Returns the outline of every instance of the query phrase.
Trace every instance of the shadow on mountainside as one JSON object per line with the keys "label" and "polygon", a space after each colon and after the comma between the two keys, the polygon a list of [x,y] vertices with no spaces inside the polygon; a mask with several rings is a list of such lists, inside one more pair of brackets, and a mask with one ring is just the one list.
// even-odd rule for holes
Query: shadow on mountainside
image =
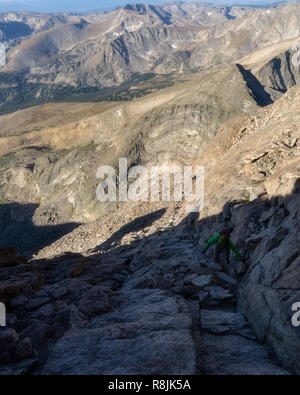
{"label": "shadow on mountainside", "polygon": [[248,88],[257,104],[262,107],[267,106],[273,103],[273,101],[270,94],[264,89],[264,87],[257,78],[253,75],[251,71],[246,69],[241,65],[240,64],[236,64],[244,79],[246,83]]}
{"label": "shadow on mountainside", "polygon": [[78,223],[69,223],[54,225],[40,226],[36,226],[33,222],[34,213],[39,206],[36,204],[30,204],[11,203],[0,205],[0,245],[11,246],[15,247],[20,255],[31,256],[44,247],[54,242],[73,230],[81,224]]}
{"label": "shadow on mountainside", "polygon": [[[296,373],[300,373],[300,329],[291,325],[291,305],[300,300],[299,227],[300,178],[296,180],[291,194],[267,199],[265,194],[250,202],[238,201],[227,202],[219,214],[198,220],[198,215],[194,213],[185,216],[182,221],[172,228],[169,224],[172,213],[164,210],[138,218],[118,230],[106,241],[90,252],[89,256],[67,253],[55,258],[34,260],[27,264],[0,269],[5,271],[5,277],[18,282],[18,269],[23,280],[27,272],[32,282],[31,271],[44,277],[36,297],[37,289],[25,288],[15,292],[29,299],[26,309],[9,305],[9,299],[17,297],[2,290],[2,296],[8,304],[8,312],[16,315],[19,319],[10,325],[19,333],[20,341],[29,336],[39,357],[25,359],[28,363],[12,360],[4,365],[6,372],[18,371],[21,363],[26,366],[26,373],[63,374],[197,374],[221,374],[219,369],[227,374],[239,372],[250,374],[278,374],[276,364]],[[182,297],[187,301],[198,304],[198,308],[225,311],[229,303],[227,299],[215,299],[204,289],[189,283],[188,276],[211,275],[215,289],[226,284],[206,266],[213,261],[208,253],[206,258],[200,252],[206,240],[229,224],[234,225],[233,240],[242,254],[248,257],[246,272],[236,275],[237,285],[228,289],[236,295],[231,301],[245,314],[254,329],[258,341],[266,346],[272,358],[261,356],[254,339],[250,337],[245,350],[242,343],[230,343],[236,335],[219,333],[214,337],[226,351],[211,352],[217,346],[203,343],[207,330],[201,330],[200,338],[195,336],[190,324],[187,328],[192,334],[196,349],[196,358],[188,346],[189,338],[177,327],[184,324],[175,317],[180,313],[173,308],[152,313],[158,300]],[[134,237],[126,244],[120,245],[121,238],[146,226],[153,227],[153,232],[138,239]],[[161,290],[154,299],[143,299],[147,293]],[[169,321],[160,330],[160,320],[166,317]],[[230,267],[235,268],[239,263],[232,257]],[[199,300],[199,289],[207,295],[203,300]],[[129,314],[131,307],[136,313],[135,318]],[[166,215],[166,225],[164,231],[161,226]],[[237,347],[235,355],[231,354],[231,347]],[[202,325],[198,317],[195,322],[197,326]],[[147,334],[147,342],[143,336],[144,330]],[[145,304],[141,311],[138,303]],[[67,331],[69,336],[60,340]],[[239,341],[246,341],[243,334]],[[247,346],[256,347],[254,352]],[[41,323],[44,327],[41,337]],[[196,368],[191,367],[195,361]],[[91,361],[90,354],[95,356]]]}
{"label": "shadow on mountainside", "polygon": [[166,208],[164,208],[156,211],[134,219],[134,220],[127,224],[123,226],[108,239],[103,243],[97,247],[93,250],[94,252],[99,251],[106,250],[110,249],[113,245],[119,241],[127,234],[133,232],[137,232],[143,229],[152,225],[156,221],[162,217],[166,212]]}

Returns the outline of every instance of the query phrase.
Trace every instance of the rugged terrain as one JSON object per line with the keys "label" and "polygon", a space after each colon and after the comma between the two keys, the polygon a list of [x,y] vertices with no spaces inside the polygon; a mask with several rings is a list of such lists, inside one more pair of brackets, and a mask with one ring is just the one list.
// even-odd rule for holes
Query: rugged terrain
{"label": "rugged terrain", "polygon": [[[191,81],[148,95],[143,98],[124,103],[74,104],[49,104],[20,111],[0,117],[2,127],[0,140],[1,144],[1,200],[5,207],[2,212],[6,219],[6,227],[1,230],[0,240],[2,244],[16,245],[13,240],[19,240],[18,232],[22,232],[23,236],[17,247],[21,253],[29,252],[25,247],[28,237],[32,242],[32,210],[36,208],[33,221],[38,226],[57,225],[69,222],[85,222],[94,220],[108,211],[116,210],[116,202],[99,203],[96,194],[96,188],[100,181],[95,176],[100,165],[113,165],[117,170],[119,158],[128,158],[128,166],[135,164],[151,165],[168,163],[189,164],[203,151],[209,142],[216,134],[222,124],[238,114],[256,111],[257,105],[250,93],[241,73],[236,65],[231,65],[216,73],[206,73]],[[15,222],[15,216],[11,211],[10,201],[28,205],[28,215],[18,216],[19,224]],[[37,237],[42,236],[38,230]]]}
{"label": "rugged terrain", "polygon": [[[1,15],[0,24],[3,40],[8,41],[7,66],[0,71],[0,109],[1,113],[50,101],[71,101],[115,99],[138,96],[148,89],[145,83],[149,80],[154,90],[167,86],[181,79],[186,79],[190,73],[230,63],[256,50],[299,36],[300,6],[296,5],[272,7],[268,9],[259,9],[243,7],[223,7],[200,3],[171,3],[160,6],[142,5],[130,5],[105,13],[85,15],[70,15],[66,14],[49,16],[10,13]],[[128,88],[136,86],[140,87],[133,92]],[[156,83],[157,76],[162,77]]]}
{"label": "rugged terrain", "polygon": [[[16,44],[12,40],[8,69],[21,66],[13,51],[22,50],[21,61],[32,48],[31,41],[48,40],[50,32],[58,39],[64,31],[67,46],[75,33],[80,58],[85,59],[82,52],[91,31],[98,35],[91,40],[91,45],[98,40],[113,18],[120,30],[111,31],[120,34],[110,38],[110,45],[121,39],[132,44],[129,53],[135,56],[134,47],[139,38],[141,46],[146,45],[139,34],[152,34],[154,44],[157,34],[183,34],[181,45],[195,57],[200,49],[225,47],[221,67],[214,67],[209,56],[204,60],[205,68],[192,74],[186,69],[181,82],[131,100],[84,103],[48,103],[0,115],[0,299],[7,307],[7,328],[0,328],[0,374],[260,374],[283,375],[300,373],[300,331],[291,324],[292,304],[300,301],[299,269],[300,127],[300,102],[299,69],[291,60],[298,35],[299,5],[267,9],[229,8],[190,4],[161,6],[130,6],[105,14],[90,15],[77,21],[77,15],[62,15],[58,17],[10,15],[31,26],[32,31],[27,38],[21,34]],[[128,158],[128,165],[202,165],[205,169],[205,206],[197,213],[187,214],[185,202],[99,202],[96,197],[97,167],[110,164],[117,170],[119,157]],[[233,240],[247,261],[242,263],[232,257],[229,267],[214,263],[213,248],[204,255],[201,251],[206,240],[228,224],[234,226]],[[174,53],[156,64],[155,74],[168,72],[164,68],[168,59],[182,60],[173,47]],[[114,57],[113,64],[123,72],[130,69],[130,61],[120,64]],[[200,30],[206,34],[200,46],[191,39]],[[114,74],[115,70],[108,62],[105,67]],[[48,67],[52,60],[45,57],[44,67]],[[187,40],[193,46],[187,49]]]}
{"label": "rugged terrain", "polygon": [[[146,210],[142,205],[128,204],[92,223],[80,226],[40,252],[37,256],[29,260],[18,258],[13,251],[2,249],[1,274],[1,298],[8,306],[8,328],[1,331],[3,373],[84,374],[122,373],[185,374],[275,374],[299,373],[299,330],[291,325],[291,305],[300,298],[297,276],[299,252],[299,120],[295,114],[300,102],[300,88],[294,88],[272,105],[258,111],[255,116],[239,116],[219,132],[196,162],[204,164],[206,169],[206,207],[198,214],[187,214],[182,204],[172,204],[165,208],[150,208],[150,214],[140,215]],[[226,222],[236,225],[233,238],[248,261],[247,266],[233,259],[229,268],[222,268],[200,252],[206,238],[223,227]]]}
{"label": "rugged terrain", "polygon": [[[235,124],[237,115],[255,115],[259,108],[273,103],[299,81],[300,69],[290,62],[291,48],[296,40],[292,39],[256,52],[234,64],[226,66],[222,69],[195,74],[191,80],[147,95],[141,98],[123,102],[77,103],[50,103],[0,116],[1,127],[0,134],[0,161],[1,167],[0,198],[4,208],[0,218],[5,218],[6,226],[0,230],[0,243],[17,246],[21,253],[31,254],[42,241],[43,235],[38,229],[33,236],[32,222],[38,226],[53,226],[69,223],[71,227],[94,220],[108,211],[114,211],[117,207],[115,201],[100,205],[95,194],[99,181],[95,176],[100,165],[111,165],[118,171],[118,158],[127,157],[129,169],[134,164],[152,165],[174,164],[187,165],[200,156],[214,137],[223,128]],[[11,202],[28,205],[25,212],[15,220],[15,215],[10,212],[16,208]],[[280,63],[280,68],[272,66]],[[57,227],[48,232],[56,232]],[[28,238],[33,247],[28,246]],[[22,232],[21,244],[19,240]]]}

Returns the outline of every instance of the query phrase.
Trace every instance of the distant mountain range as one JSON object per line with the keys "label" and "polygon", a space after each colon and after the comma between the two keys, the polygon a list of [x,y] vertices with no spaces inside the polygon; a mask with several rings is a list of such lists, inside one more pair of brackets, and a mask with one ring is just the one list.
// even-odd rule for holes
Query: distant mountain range
{"label": "distant mountain range", "polygon": [[[131,3],[136,3],[136,1],[128,0],[86,0],[84,3],[79,0],[65,0],[61,1],[57,0],[36,1],[38,0],[24,1],[4,1],[0,1],[0,11],[5,12],[13,11],[18,12],[26,11],[39,12],[84,12],[95,10],[100,10],[106,11],[119,6],[124,6]],[[267,6],[285,2],[277,2],[273,0],[215,0],[213,1],[205,1],[204,3],[220,4],[228,6],[235,5],[264,6]],[[159,0],[148,1],[150,0],[142,0],[138,3],[151,4],[172,3],[169,1]],[[179,1],[174,1],[173,3],[184,3]]]}
{"label": "distant mountain range", "polygon": [[[0,13],[0,38],[7,43],[7,66],[0,69],[0,112],[14,111],[15,109],[52,101],[74,101],[121,100],[142,95],[185,79],[190,74],[233,62],[257,49],[263,48],[281,41],[299,36],[300,7],[296,5],[272,8],[267,10],[244,7],[228,7],[203,3],[170,3],[159,6],[139,4],[126,5],[106,13],[74,14]],[[151,81],[147,88],[135,89],[147,81]]]}

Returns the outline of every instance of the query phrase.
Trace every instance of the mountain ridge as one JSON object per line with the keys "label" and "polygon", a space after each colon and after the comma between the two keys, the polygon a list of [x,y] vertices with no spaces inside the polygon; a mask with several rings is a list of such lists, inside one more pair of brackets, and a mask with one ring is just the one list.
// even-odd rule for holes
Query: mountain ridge
{"label": "mountain ridge", "polygon": [[[296,5],[264,10],[233,7],[229,18],[225,8],[194,3],[186,3],[178,7],[178,5],[151,6],[120,8],[104,15],[74,16],[64,17],[63,23],[54,24],[52,28],[41,32],[15,46],[12,42],[7,55],[7,65],[0,74],[0,81],[5,88],[0,89],[1,111],[6,111],[10,108],[36,104],[49,101],[62,101],[69,96],[73,101],[77,94],[84,98],[100,95],[104,96],[107,89],[120,87],[136,76],[145,81],[147,73],[162,77],[171,84],[193,72],[235,61],[260,47],[266,47],[277,42],[299,36],[299,30],[296,20],[300,18],[300,7]],[[271,26],[267,35],[261,27],[267,25]],[[286,21],[280,25],[280,20]],[[253,25],[257,26],[253,32]]]}

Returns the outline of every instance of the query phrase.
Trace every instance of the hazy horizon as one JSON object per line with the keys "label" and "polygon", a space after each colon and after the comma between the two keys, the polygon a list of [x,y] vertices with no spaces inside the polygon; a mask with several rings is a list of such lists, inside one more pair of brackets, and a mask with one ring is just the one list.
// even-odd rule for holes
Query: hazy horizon
{"label": "hazy horizon", "polygon": [[[170,0],[86,0],[83,7],[81,0],[33,0],[29,1],[21,0],[0,0],[0,12],[4,12],[13,11],[17,12],[26,11],[51,13],[58,12],[85,12],[95,10],[101,10],[106,11],[114,8],[118,6],[123,6],[130,3],[133,4],[137,3],[152,4],[160,4],[170,2]],[[254,6],[278,3],[280,1],[268,0],[219,0],[211,1],[207,0],[206,3],[211,3],[229,5],[250,5]]]}

